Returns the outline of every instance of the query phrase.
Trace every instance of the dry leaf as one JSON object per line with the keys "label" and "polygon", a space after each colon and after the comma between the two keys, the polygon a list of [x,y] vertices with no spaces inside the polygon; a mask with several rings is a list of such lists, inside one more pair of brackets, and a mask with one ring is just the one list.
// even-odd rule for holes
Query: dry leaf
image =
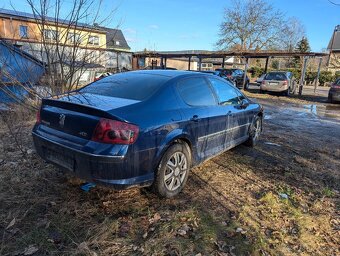
{"label": "dry leaf", "polygon": [[28,248],[27,247],[23,253],[25,255],[32,255],[38,251],[38,247],[37,249],[34,245],[30,245]]}
{"label": "dry leaf", "polygon": [[6,228],[6,230],[13,226],[14,226],[15,222],[16,222],[16,218],[13,218],[13,219]]}

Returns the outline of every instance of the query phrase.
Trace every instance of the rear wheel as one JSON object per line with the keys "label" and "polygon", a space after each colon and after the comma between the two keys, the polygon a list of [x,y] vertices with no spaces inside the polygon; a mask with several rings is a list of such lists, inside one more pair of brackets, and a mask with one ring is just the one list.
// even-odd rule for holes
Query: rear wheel
{"label": "rear wheel", "polygon": [[333,103],[332,95],[330,93],[328,96],[328,102]]}
{"label": "rear wheel", "polygon": [[256,146],[257,143],[259,139],[259,137],[262,131],[262,119],[260,116],[256,116],[253,121],[249,129],[249,137],[247,141],[244,143],[248,146],[252,147]]}
{"label": "rear wheel", "polygon": [[163,156],[158,168],[155,180],[152,186],[153,191],[159,195],[166,198],[170,198],[175,196],[181,192],[185,185],[188,177],[191,164],[191,156],[185,144],[178,143],[169,147]]}
{"label": "rear wheel", "polygon": [[249,81],[246,81],[245,88],[247,90],[249,90]]}
{"label": "rear wheel", "polygon": [[284,92],[285,97],[286,96],[290,96],[290,88],[289,88],[285,91]]}

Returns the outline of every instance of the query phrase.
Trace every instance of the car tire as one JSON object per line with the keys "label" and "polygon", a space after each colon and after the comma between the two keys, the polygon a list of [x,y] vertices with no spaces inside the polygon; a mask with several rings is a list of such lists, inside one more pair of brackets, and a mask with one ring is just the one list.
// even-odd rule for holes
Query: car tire
{"label": "car tire", "polygon": [[249,90],[249,81],[246,81],[245,88],[245,90]]}
{"label": "car tire", "polygon": [[255,147],[259,139],[259,137],[262,131],[262,119],[260,116],[256,116],[253,121],[249,128],[249,137],[245,144],[250,147]]}
{"label": "car tire", "polygon": [[288,97],[290,96],[290,86],[285,92],[284,90],[284,95]]}
{"label": "car tire", "polygon": [[333,100],[331,95],[329,93],[328,98],[328,102],[333,103]]}
{"label": "car tire", "polygon": [[156,175],[155,180],[152,186],[152,190],[157,194],[162,197],[169,198],[173,197],[177,195],[181,192],[185,185],[188,178],[189,172],[191,165],[191,154],[188,149],[187,145],[182,143],[176,143],[169,147],[167,151],[164,154],[158,166]]}

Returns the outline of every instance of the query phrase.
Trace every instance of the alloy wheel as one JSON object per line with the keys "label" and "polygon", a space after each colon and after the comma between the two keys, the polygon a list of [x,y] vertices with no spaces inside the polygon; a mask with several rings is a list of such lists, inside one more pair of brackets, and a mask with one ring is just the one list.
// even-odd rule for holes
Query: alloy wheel
{"label": "alloy wheel", "polygon": [[186,157],[184,153],[180,152],[175,152],[169,159],[166,164],[166,168],[164,178],[164,183],[167,189],[171,191],[174,191],[180,187],[184,180],[186,176],[186,174],[188,170],[188,162]]}

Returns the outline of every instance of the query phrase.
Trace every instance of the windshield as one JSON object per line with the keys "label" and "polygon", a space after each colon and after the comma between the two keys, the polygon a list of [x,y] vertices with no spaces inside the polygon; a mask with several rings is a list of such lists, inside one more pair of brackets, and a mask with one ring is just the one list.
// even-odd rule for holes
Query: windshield
{"label": "windshield", "polygon": [[84,93],[89,93],[106,96],[136,100],[144,100],[150,96],[159,89],[162,84],[169,80],[169,77],[158,75],[143,74],[129,73],[128,72],[110,76],[97,81],[79,90],[79,92]]}
{"label": "windshield", "polygon": [[286,80],[287,78],[285,74],[286,73],[275,72],[271,72],[273,73],[268,73],[265,78],[265,80],[280,80],[278,81]]}

